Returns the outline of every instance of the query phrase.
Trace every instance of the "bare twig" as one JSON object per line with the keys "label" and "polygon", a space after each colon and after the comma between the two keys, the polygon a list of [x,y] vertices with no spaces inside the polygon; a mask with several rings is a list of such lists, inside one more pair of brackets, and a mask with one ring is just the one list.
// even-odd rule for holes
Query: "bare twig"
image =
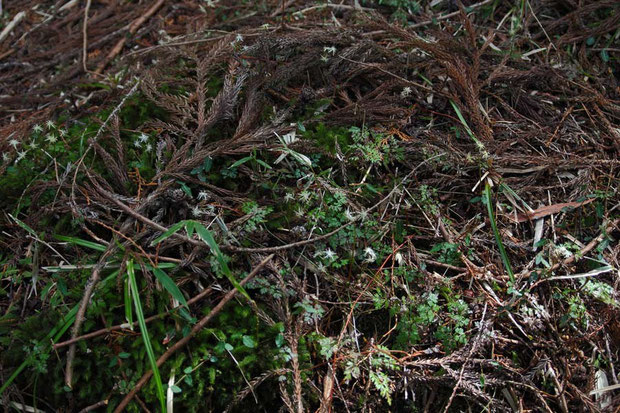
{"label": "bare twig", "polygon": [[[151,17],[155,14],[160,7],[165,3],[165,0],[159,0],[151,6],[147,11],[133,22],[129,27],[128,33],[131,35],[135,34],[140,27]],[[113,60],[122,50],[127,40],[127,36],[123,36],[109,53],[98,66],[94,73],[101,74],[109,62]]]}
{"label": "bare twig", "polygon": [[88,42],[87,37],[88,15],[91,5],[92,0],[87,0],[84,12],[83,33],[83,53],[82,60],[83,70],[88,73],[87,62],[87,58],[88,54],[87,49]]}
{"label": "bare twig", "polygon": [[22,11],[18,13],[17,13],[12,20],[0,33],[0,42],[2,42],[10,33],[21,21],[26,15],[26,12]]}

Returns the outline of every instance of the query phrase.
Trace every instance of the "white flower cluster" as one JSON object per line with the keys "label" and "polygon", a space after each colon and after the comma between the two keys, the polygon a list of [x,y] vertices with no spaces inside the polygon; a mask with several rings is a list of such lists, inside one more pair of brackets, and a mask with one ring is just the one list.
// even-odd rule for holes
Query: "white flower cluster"
{"label": "white flower cluster", "polygon": [[133,144],[134,144],[134,147],[138,148],[142,148],[144,145],[144,151],[148,153],[152,152],[153,151],[153,147],[151,143],[149,142],[150,136],[142,132],[135,140]]}
{"label": "white flower cluster", "polygon": [[366,247],[363,252],[365,257],[364,262],[370,263],[374,263],[375,262],[377,258],[377,254],[376,253],[371,247]]}
{"label": "white flower cluster", "polygon": [[322,251],[319,251],[314,255],[315,257],[320,256],[329,261],[335,260],[338,256],[337,255],[334,251],[329,248],[326,249]]}

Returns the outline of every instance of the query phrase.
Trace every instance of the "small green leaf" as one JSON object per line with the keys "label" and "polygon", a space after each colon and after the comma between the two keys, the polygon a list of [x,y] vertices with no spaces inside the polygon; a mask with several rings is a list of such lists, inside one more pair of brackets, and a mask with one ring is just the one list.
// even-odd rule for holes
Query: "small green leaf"
{"label": "small green leaf", "polygon": [[131,356],[130,353],[124,352],[122,352],[118,354],[118,357],[122,359],[126,359],[130,357]]}
{"label": "small green leaf", "polygon": [[609,55],[607,49],[602,49],[600,53],[601,59],[604,61],[602,62],[608,63],[609,61]]}
{"label": "small green leaf", "polygon": [[175,385],[171,385],[173,386],[170,386],[170,390],[171,389],[173,393],[181,393],[182,391],[183,390],[179,387]]}
{"label": "small green leaf", "polygon": [[191,198],[192,197],[193,197],[191,190],[184,182],[180,181],[176,181],[181,187],[181,188],[185,194]]}
{"label": "small green leaf", "polygon": [[249,348],[255,348],[256,346],[256,344],[254,340],[251,336],[244,335],[242,338],[242,341],[245,346]]}
{"label": "small green leaf", "polygon": [[204,161],[202,166],[203,172],[207,173],[208,172],[211,170],[213,163],[213,161],[211,157],[206,157]]}
{"label": "small green leaf", "polygon": [[229,169],[235,168],[252,159],[252,157],[251,156],[247,156],[237,161],[230,166],[229,165]]}
{"label": "small green leaf", "polygon": [[231,344],[227,343],[224,344],[224,349],[228,351],[232,351],[234,348]]}

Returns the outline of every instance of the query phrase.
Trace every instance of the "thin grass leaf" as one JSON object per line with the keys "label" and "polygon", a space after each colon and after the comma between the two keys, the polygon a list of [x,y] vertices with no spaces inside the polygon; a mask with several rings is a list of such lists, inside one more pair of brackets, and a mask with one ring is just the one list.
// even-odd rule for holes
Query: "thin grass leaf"
{"label": "thin grass leaf", "polygon": [[17,218],[10,214],[8,214],[17,224],[19,226],[23,229],[30,233],[32,235],[36,237],[38,237],[35,231],[26,224]]}
{"label": "thin grass leaf", "polygon": [[168,238],[185,226],[186,222],[187,221],[181,221],[173,225],[166,231],[161,235],[154,240],[152,241],[151,246],[153,246],[164,240]]}
{"label": "thin grass leaf", "polygon": [[199,222],[195,222],[195,228],[198,235],[209,247],[216,258],[224,274],[231,284],[245,297],[249,300],[252,301],[249,295],[234,277],[227,264],[222,253],[211,232]]}
{"label": "thin grass leaf", "polygon": [[[167,269],[176,268],[178,265],[174,263],[168,262],[161,262],[160,264],[159,262],[156,268],[162,269]],[[146,264],[145,267],[150,270],[152,270],[153,266],[152,268],[149,264]]]}
{"label": "thin grass leaf", "polygon": [[259,159],[256,159],[256,162],[261,165],[268,169],[272,169],[272,167],[270,165],[263,161]]}
{"label": "thin grass leaf", "polygon": [[180,290],[173,280],[162,270],[158,268],[153,268],[153,272],[158,280],[162,285],[170,294],[170,295],[182,305],[187,307],[187,302],[185,298]]}
{"label": "thin grass leaf", "polygon": [[529,211],[530,211],[534,210],[526,203],[526,201],[521,198],[511,187],[504,183],[500,183],[499,187],[501,191],[517,200],[521,202],[524,207]]}
{"label": "thin grass leaf", "polygon": [[133,331],[133,313],[131,299],[131,285],[128,280],[125,280],[124,285],[124,298],[125,314],[125,318],[128,324],[129,324],[129,328]]}
{"label": "thin grass leaf", "polygon": [[194,222],[192,221],[187,221],[185,227],[187,234],[188,238],[192,238],[194,233]]}
{"label": "thin grass leaf", "polygon": [[476,137],[473,132],[468,125],[463,116],[460,110],[456,104],[451,100],[450,101],[450,102],[457,116],[468,134],[476,144],[477,146],[482,148],[484,147],[482,143]]}
{"label": "thin grass leaf", "polygon": [[104,245],[90,241],[75,237],[62,235],[53,235],[57,240],[70,243],[70,244],[77,245],[92,249],[100,252],[104,252],[107,247]]}
{"label": "thin grass leaf", "polygon": [[498,230],[493,212],[492,204],[491,199],[491,192],[490,185],[486,181],[483,196],[486,200],[487,209],[491,225],[502,260],[511,281],[514,285],[515,281],[515,277],[507,254],[502,241],[501,236]]}
{"label": "thin grass leaf", "polygon": [[147,355],[153,371],[153,376],[156,386],[158,398],[159,398],[162,412],[166,411],[166,399],[162,382],[155,356],[147,329],[145,320],[141,305],[133,264],[133,260],[129,260],[127,263],[127,273],[131,287],[135,310],[144,344]]}
{"label": "thin grass leaf", "polygon": [[231,169],[235,168],[252,159],[253,159],[252,156],[247,156],[235,162],[231,165],[230,164],[229,169]]}

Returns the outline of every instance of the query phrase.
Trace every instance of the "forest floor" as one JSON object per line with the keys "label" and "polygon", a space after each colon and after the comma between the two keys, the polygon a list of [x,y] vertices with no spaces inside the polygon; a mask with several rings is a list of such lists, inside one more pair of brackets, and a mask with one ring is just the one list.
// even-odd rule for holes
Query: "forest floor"
{"label": "forest floor", "polygon": [[17,1],[3,2],[0,14],[0,370],[0,404],[8,411],[114,411],[309,412],[620,412],[620,198],[618,194],[620,163],[620,4],[617,0],[425,1],[401,0],[335,2],[190,0],[184,1]]}

